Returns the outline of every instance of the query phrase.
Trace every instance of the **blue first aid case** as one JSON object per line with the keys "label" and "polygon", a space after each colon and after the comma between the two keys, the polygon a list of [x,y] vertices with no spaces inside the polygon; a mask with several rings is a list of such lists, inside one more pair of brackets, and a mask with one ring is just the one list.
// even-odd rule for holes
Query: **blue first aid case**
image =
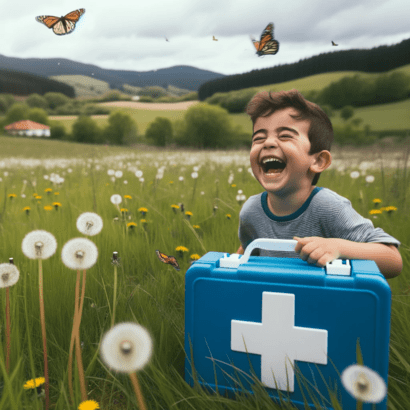
{"label": "blue first aid case", "polygon": [[[185,276],[185,381],[192,386],[197,383],[211,391],[230,396],[242,391],[251,392],[256,379],[260,381],[273,400],[279,405],[279,396],[299,409],[305,409],[305,399],[310,409],[315,409],[313,396],[323,409],[333,409],[328,391],[337,392],[336,396],[343,409],[356,409],[356,400],[343,386],[340,376],[347,367],[357,364],[356,348],[359,341],[364,365],[379,374],[387,386],[390,329],[391,295],[390,287],[373,260],[336,260],[321,268],[300,259],[250,256],[253,249],[288,251],[294,250],[297,240],[257,239],[246,248],[244,255],[210,252],[191,265]],[[387,406],[387,395],[374,407],[378,410],[385,410]],[[372,409],[372,404],[363,402],[363,410]]]}

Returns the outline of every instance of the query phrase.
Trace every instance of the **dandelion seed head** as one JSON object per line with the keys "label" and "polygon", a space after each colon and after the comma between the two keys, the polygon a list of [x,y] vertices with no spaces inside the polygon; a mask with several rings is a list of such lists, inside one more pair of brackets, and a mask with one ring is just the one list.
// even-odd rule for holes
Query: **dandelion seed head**
{"label": "dandelion seed head", "polygon": [[101,232],[103,225],[103,220],[98,214],[90,212],[85,212],[78,217],[76,224],[78,230],[83,234],[89,236],[93,236]]}
{"label": "dandelion seed head", "polygon": [[182,182],[184,179],[183,175],[182,177],[181,175],[178,179],[180,179],[178,180]]}
{"label": "dandelion seed head", "polygon": [[116,325],[104,335],[101,344],[100,352],[102,359],[107,366],[116,371],[127,373],[131,373],[141,369],[147,364],[151,357],[152,353],[152,343],[151,336],[145,328],[135,323],[127,322]]}
{"label": "dandelion seed head", "polygon": [[17,267],[13,264],[11,263],[2,263],[4,264],[0,264],[0,288],[4,288],[12,286],[18,282],[19,278],[19,271]]}
{"label": "dandelion seed head", "polygon": [[121,178],[123,176],[123,172],[119,170],[115,172],[114,175],[116,178]]}
{"label": "dandelion seed head", "polygon": [[350,173],[350,177],[353,179],[357,179],[360,175],[361,174],[357,171],[354,171]]}
{"label": "dandelion seed head", "polygon": [[26,257],[33,259],[47,259],[53,255],[56,251],[57,247],[57,242],[54,236],[50,233],[46,231],[42,230],[36,230],[27,234],[24,238],[22,242],[22,250]]}
{"label": "dandelion seed head", "polygon": [[75,238],[68,241],[64,246],[62,250],[61,257],[64,264],[70,269],[76,270],[81,269],[89,269],[96,263],[98,255],[98,248],[93,242],[88,239],[84,238]]}
{"label": "dandelion seed head", "polygon": [[135,172],[135,175],[137,178],[141,178],[143,174],[144,173],[140,170],[139,170]]}
{"label": "dandelion seed head", "polygon": [[197,172],[193,172],[192,174],[191,172],[191,177],[194,179],[198,178],[198,173]]}
{"label": "dandelion seed head", "polygon": [[370,183],[374,182],[375,178],[374,176],[370,175],[368,177],[367,175],[365,179],[366,181],[366,182]]}
{"label": "dandelion seed head", "polygon": [[109,176],[113,176],[115,173],[115,171],[111,169],[110,168],[107,172],[107,173]]}
{"label": "dandelion seed head", "polygon": [[116,205],[120,204],[122,201],[122,197],[120,195],[116,194],[112,195],[110,199],[113,204]]}
{"label": "dandelion seed head", "polygon": [[344,387],[354,398],[363,402],[372,403],[378,403],[382,401],[387,393],[387,389],[384,381],[376,372],[365,366],[357,365],[351,365],[344,370],[341,376],[341,380]]}

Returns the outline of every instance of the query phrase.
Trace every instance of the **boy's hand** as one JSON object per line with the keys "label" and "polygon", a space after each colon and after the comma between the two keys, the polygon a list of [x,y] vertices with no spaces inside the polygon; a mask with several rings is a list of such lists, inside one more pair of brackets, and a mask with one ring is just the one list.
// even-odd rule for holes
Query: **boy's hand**
{"label": "boy's hand", "polygon": [[293,239],[299,241],[295,247],[295,252],[299,254],[302,260],[309,262],[307,263],[315,264],[320,267],[325,267],[327,263],[339,258],[341,255],[339,251],[338,240],[337,238],[332,238],[310,237],[300,238],[295,236]]}

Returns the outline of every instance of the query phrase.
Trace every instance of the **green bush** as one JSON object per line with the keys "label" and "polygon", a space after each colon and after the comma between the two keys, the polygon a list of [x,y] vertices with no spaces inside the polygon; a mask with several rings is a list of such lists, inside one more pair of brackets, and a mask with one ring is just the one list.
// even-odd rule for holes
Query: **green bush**
{"label": "green bush", "polygon": [[172,140],[173,135],[172,124],[170,120],[166,118],[161,117],[157,117],[148,127],[145,134],[146,138],[153,141],[154,145],[164,147],[169,144]]}
{"label": "green bush", "polygon": [[84,104],[80,110],[81,114],[88,115],[88,116],[95,115],[105,115],[110,113],[110,110],[106,108],[98,106],[94,104]]}
{"label": "green bush", "polygon": [[48,104],[48,107],[53,110],[58,107],[67,104],[71,99],[65,95],[61,93],[53,92],[49,92],[43,95]]}
{"label": "green bush", "polygon": [[42,96],[38,94],[34,93],[34,94],[29,95],[25,102],[29,107],[34,108],[40,108],[46,110],[50,107],[49,106],[47,99]]}
{"label": "green bush", "polygon": [[65,127],[60,123],[55,123],[53,122],[50,127],[50,137],[53,139],[63,140],[66,139],[67,135]]}
{"label": "green bush", "polygon": [[72,140],[77,142],[90,143],[97,143],[101,142],[101,131],[98,126],[96,122],[91,118],[86,116],[80,116],[77,120],[73,125],[72,130]]}
{"label": "green bush", "polygon": [[245,110],[248,104],[256,93],[255,89],[248,89],[244,90],[230,92],[219,104],[223,109],[224,108],[230,113],[243,113]]}
{"label": "green bush", "polygon": [[0,113],[1,113],[5,114],[12,105],[16,102],[13,96],[10,94],[2,93],[4,94],[0,94]]}
{"label": "green bush", "polygon": [[189,146],[197,148],[223,148],[232,146],[234,139],[234,132],[227,111],[221,107],[215,106],[211,106],[205,103],[200,103],[189,108],[184,117],[184,124],[178,123],[177,128],[179,133],[176,137],[175,140],[178,145]]}
{"label": "green bush", "polygon": [[28,119],[35,122],[42,124],[47,125],[49,124],[47,112],[44,109],[40,108],[31,108],[28,112]]}
{"label": "green bush", "polygon": [[341,109],[340,114],[341,118],[342,118],[346,121],[352,117],[353,117],[354,113],[354,108],[351,106],[345,106]]}
{"label": "green bush", "polygon": [[362,127],[355,125],[355,121],[353,120],[348,122],[341,126],[334,126],[334,140],[336,144],[343,145],[349,145],[360,146],[369,145],[377,141],[377,136],[369,134],[371,130],[369,124]]}
{"label": "green bush", "polygon": [[22,103],[14,103],[9,109],[5,117],[4,122],[7,126],[8,125],[17,121],[29,119],[28,118],[29,107],[26,104]]}
{"label": "green bush", "polygon": [[132,143],[136,142],[137,136],[137,126],[134,120],[130,116],[119,111],[111,113],[111,114],[108,120],[108,126],[103,130],[102,137],[102,141],[105,143],[109,143],[113,145],[129,145]]}

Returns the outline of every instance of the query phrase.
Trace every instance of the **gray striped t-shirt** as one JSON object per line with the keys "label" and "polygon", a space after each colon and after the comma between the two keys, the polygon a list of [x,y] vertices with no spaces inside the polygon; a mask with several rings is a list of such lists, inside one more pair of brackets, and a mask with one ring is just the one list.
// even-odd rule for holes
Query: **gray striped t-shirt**
{"label": "gray striped t-shirt", "polygon": [[[375,228],[371,220],[364,218],[353,209],[350,201],[327,188],[315,187],[308,199],[297,211],[289,215],[280,217],[273,214],[268,207],[267,200],[267,192],[252,196],[244,203],[239,216],[239,238],[244,250],[254,240],[258,238],[284,239],[291,240],[294,236],[303,237],[310,237],[314,236],[326,238],[339,238],[351,241],[365,243],[370,242],[388,244],[393,244],[399,247],[400,242],[379,228]],[[274,251],[259,250],[261,256],[287,257],[296,258],[300,257],[296,252]]]}

